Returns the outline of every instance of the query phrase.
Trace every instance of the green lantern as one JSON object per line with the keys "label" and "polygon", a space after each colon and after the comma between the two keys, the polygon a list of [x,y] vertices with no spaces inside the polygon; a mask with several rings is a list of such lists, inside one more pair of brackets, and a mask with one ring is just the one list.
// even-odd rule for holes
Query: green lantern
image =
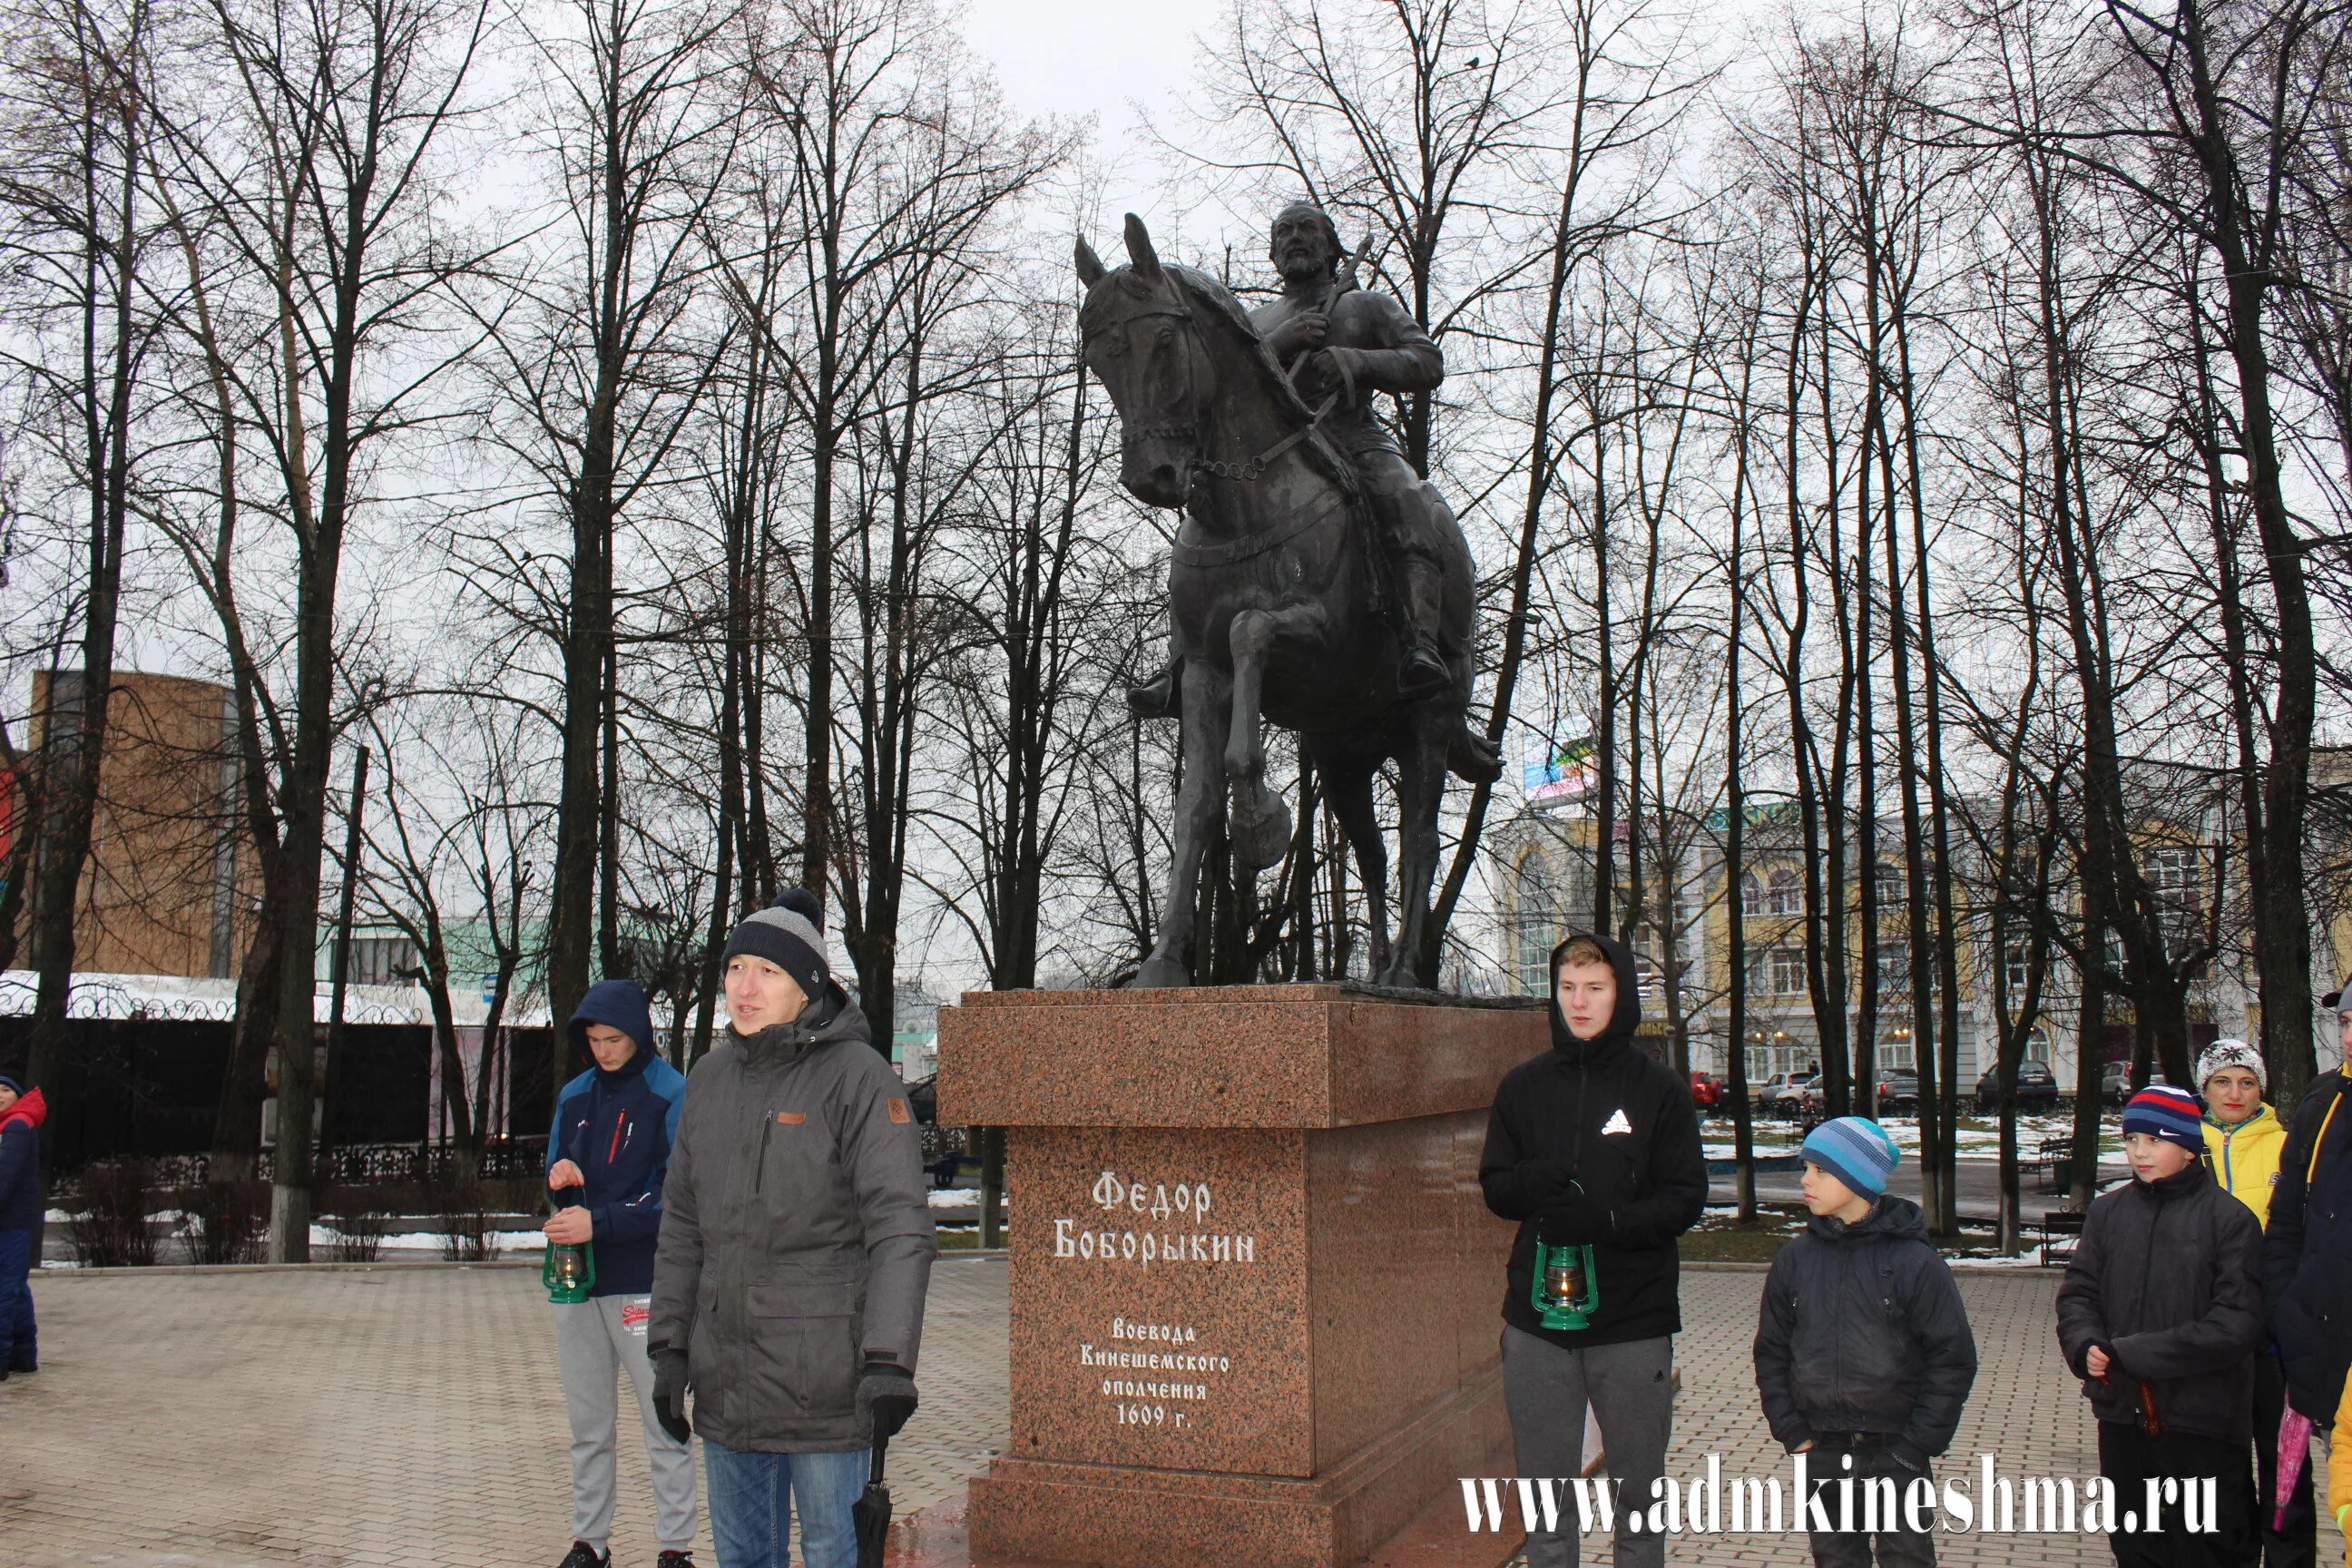
{"label": "green lantern", "polygon": [[1541,1326],[1549,1330],[1580,1330],[1588,1326],[1600,1303],[1600,1291],[1593,1249],[1589,1244],[1561,1245],[1545,1241],[1538,1232],[1531,1297],[1540,1314]]}
{"label": "green lantern", "polygon": [[542,1268],[542,1279],[551,1303],[574,1304],[586,1301],[596,1279],[592,1243],[559,1244],[551,1243],[546,1247]]}

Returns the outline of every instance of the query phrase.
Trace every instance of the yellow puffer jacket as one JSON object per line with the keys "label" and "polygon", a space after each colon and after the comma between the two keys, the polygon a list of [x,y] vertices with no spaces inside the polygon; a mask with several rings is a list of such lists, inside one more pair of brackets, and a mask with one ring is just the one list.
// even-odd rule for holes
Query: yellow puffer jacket
{"label": "yellow puffer jacket", "polygon": [[2209,1159],[2216,1182],[2252,1209],[2259,1221],[2266,1226],[2273,1189],[2275,1185],[2287,1130],[2271,1106],[2263,1103],[2250,1119],[2226,1129],[2206,1118],[2203,1130]]}

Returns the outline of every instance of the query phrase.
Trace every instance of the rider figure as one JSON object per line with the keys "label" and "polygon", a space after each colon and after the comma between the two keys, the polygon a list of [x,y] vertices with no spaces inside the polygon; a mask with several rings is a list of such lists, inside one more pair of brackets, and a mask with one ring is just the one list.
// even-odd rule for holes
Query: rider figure
{"label": "rider figure", "polygon": [[[1390,296],[1360,289],[1339,269],[1346,253],[1329,216],[1309,202],[1285,206],[1272,226],[1270,258],[1282,277],[1282,295],[1251,313],[1266,347],[1311,404],[1340,394],[1321,426],[1362,481],[1379,542],[1395,583],[1397,628],[1402,646],[1398,693],[1409,700],[1445,690],[1453,679],[1440,649],[1443,570],[1423,484],[1371,405],[1372,393],[1405,395],[1433,390],[1444,377],[1443,353],[1412,318]],[[1129,700],[1140,714],[1172,713],[1179,670],[1172,667],[1130,694]]]}

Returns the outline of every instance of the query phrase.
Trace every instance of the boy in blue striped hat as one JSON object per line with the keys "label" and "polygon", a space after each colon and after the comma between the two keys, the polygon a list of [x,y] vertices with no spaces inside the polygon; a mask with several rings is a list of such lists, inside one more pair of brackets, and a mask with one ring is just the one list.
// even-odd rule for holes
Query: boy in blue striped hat
{"label": "boy in blue striped hat", "polygon": [[[1917,1205],[1885,1190],[1901,1151],[1874,1121],[1849,1115],[1814,1128],[1802,1145],[1808,1228],[1780,1251],[1766,1279],[1754,1352],[1758,1387],[1772,1435],[1793,1455],[1804,1455],[1805,1494],[1821,1498],[1821,1512],[1801,1509],[1801,1517],[1830,1527],[1808,1531],[1815,1562],[1826,1568],[1866,1568],[1870,1563],[1909,1567],[1934,1563],[1935,1486],[1929,1460],[1950,1445],[1978,1365],[1972,1331],[1949,1269],[1927,1236]],[[1832,1484],[1853,1479],[1851,1516],[1839,1508]]]}

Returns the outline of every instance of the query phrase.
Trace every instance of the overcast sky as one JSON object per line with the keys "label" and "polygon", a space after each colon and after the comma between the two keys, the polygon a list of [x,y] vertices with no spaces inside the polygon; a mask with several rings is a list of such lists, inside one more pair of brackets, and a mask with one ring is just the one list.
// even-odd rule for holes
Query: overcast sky
{"label": "overcast sky", "polygon": [[1160,113],[1191,80],[1195,56],[1194,37],[1212,31],[1226,0],[961,0],[961,34],[992,63],[1012,109],[1028,115],[1097,116],[1094,154],[1105,166],[1097,194],[1113,223],[1121,211],[1149,203],[1156,173],[1133,157],[1136,104]]}

